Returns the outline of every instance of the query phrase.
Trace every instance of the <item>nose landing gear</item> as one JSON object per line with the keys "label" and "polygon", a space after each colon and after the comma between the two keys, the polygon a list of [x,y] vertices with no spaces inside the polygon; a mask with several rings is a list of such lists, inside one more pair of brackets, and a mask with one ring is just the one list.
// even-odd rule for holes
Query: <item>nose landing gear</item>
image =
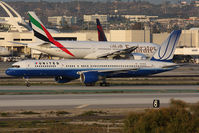
{"label": "nose landing gear", "polygon": [[30,81],[29,83],[29,78],[25,77],[24,76],[25,82],[26,87],[30,87],[31,85]]}

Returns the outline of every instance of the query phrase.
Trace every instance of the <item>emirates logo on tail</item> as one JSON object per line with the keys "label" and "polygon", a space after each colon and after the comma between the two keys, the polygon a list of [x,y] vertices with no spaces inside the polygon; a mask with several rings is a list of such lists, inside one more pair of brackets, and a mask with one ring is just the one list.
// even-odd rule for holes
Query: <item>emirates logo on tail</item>
{"label": "emirates logo on tail", "polygon": [[47,42],[50,42],[59,48],[66,53],[72,56],[74,56],[69,50],[65,48],[62,44],[55,40],[54,39],[48,31],[43,25],[39,19],[34,12],[29,12],[30,22],[31,22],[34,33],[35,36],[40,39]]}

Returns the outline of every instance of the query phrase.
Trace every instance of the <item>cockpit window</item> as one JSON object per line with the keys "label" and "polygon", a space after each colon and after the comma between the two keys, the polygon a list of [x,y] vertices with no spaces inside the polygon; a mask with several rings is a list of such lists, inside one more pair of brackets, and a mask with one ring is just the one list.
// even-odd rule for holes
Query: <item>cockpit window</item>
{"label": "cockpit window", "polygon": [[20,68],[20,66],[18,65],[13,65],[12,68]]}

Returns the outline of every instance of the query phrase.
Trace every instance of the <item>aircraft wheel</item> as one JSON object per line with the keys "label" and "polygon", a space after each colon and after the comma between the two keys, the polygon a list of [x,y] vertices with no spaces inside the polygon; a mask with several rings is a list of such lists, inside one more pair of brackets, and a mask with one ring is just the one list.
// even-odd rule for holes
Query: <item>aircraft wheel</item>
{"label": "aircraft wheel", "polygon": [[110,83],[102,83],[104,82],[100,83],[100,86],[104,87],[109,86],[110,86]]}
{"label": "aircraft wheel", "polygon": [[29,87],[32,85],[30,83],[26,83],[26,86]]}
{"label": "aircraft wheel", "polygon": [[105,86],[110,86],[110,83],[105,83]]}
{"label": "aircraft wheel", "polygon": [[95,83],[87,83],[84,85],[89,86],[95,86]]}
{"label": "aircraft wheel", "polygon": [[25,85],[28,87],[32,86],[31,85],[28,78],[25,78]]}

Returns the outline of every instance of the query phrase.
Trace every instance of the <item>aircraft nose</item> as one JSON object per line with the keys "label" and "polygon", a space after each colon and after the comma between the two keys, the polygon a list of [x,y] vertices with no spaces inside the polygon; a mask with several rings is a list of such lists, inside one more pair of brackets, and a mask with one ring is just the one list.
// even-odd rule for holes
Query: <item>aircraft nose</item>
{"label": "aircraft nose", "polygon": [[4,72],[8,75],[13,76],[15,72],[15,71],[11,69],[8,69]]}

